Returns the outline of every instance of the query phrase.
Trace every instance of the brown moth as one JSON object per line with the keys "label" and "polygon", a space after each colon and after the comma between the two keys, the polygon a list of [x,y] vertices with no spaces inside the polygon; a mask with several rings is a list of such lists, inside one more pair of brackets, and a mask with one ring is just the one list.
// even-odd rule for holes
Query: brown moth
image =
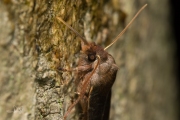
{"label": "brown moth", "polygon": [[[82,114],[80,118],[82,120],[108,120],[109,118],[110,105],[111,93],[111,88],[115,80],[117,71],[118,71],[118,68],[113,57],[105,51],[108,48],[117,41],[120,37],[127,29],[138,15],[147,5],[146,3],[136,14],[133,18],[119,35],[114,39],[112,43],[105,48],[103,48],[99,46],[94,43],[89,43],[75,30],[59,17],[57,17],[57,19],[67,26],[70,29],[77,35],[81,38],[81,55],[79,60],[78,67],[75,69],[78,75],[78,83],[77,90],[79,94],[79,95],[76,101],[69,107],[67,112],[64,115],[64,120],[69,115],[72,109],[75,105],[79,103]],[[67,71],[69,70],[64,69],[60,70]]]}

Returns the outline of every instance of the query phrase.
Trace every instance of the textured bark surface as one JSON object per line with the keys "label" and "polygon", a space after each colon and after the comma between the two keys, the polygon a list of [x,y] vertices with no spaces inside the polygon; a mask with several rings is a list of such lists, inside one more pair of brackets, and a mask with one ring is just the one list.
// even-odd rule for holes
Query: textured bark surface
{"label": "textured bark surface", "polygon": [[[176,86],[175,65],[175,41],[173,36],[172,31],[171,25],[170,4],[168,0],[160,1],[151,0],[145,1],[137,1],[133,0],[127,2],[127,0],[123,6],[128,16],[126,21],[129,21],[137,10],[146,2],[148,6],[135,21],[133,24],[125,34],[124,37],[124,41],[123,45],[118,42],[115,49],[121,47],[122,54],[117,55],[117,52],[112,54],[114,55],[118,65],[123,62],[122,66],[119,71],[114,87],[114,92],[113,96],[112,103],[119,103],[112,105],[114,107],[112,116],[114,120],[118,120],[120,118],[123,120],[164,120],[177,119],[178,111],[177,107],[178,103],[177,98],[177,90],[178,86]],[[118,57],[121,55],[121,60],[119,64]]]}
{"label": "textured bark surface", "polygon": [[[79,38],[61,23],[57,21],[56,16],[59,16],[86,38],[89,42],[94,41],[98,44],[105,46],[112,41],[130,20],[138,9],[147,2],[148,7],[143,11],[128,30],[115,45],[107,50],[113,55],[119,68],[116,81],[113,87],[111,113],[110,120],[177,120],[177,100],[177,94],[174,70],[175,70],[174,55],[175,50],[170,22],[170,10],[168,0],[161,1],[151,0],[103,0],[98,1],[86,0],[69,1],[65,0],[54,1],[52,0],[0,0],[0,52],[1,54],[0,61],[0,115],[2,120],[57,120],[61,119],[68,106],[71,104],[74,93],[74,89],[73,74],[65,72],[56,72],[57,67],[69,68],[76,67],[77,59],[77,55],[80,49],[80,42]],[[70,116],[74,117],[73,112]]]}

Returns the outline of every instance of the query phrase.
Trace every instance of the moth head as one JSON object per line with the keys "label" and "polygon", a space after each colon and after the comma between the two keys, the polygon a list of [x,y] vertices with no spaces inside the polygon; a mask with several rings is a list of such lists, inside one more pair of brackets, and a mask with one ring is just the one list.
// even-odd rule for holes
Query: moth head
{"label": "moth head", "polygon": [[93,42],[94,43],[83,44],[85,43],[81,42],[81,47],[82,53],[86,54],[87,56],[88,61],[90,62],[94,62],[97,58],[96,57],[97,55],[100,56],[101,61],[103,61],[107,60],[107,55],[109,54],[105,51],[104,50],[101,46],[97,45]]}

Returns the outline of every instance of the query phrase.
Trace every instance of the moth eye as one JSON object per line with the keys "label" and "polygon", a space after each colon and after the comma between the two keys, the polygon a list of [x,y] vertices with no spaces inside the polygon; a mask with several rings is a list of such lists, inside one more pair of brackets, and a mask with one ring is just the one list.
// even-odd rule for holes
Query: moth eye
{"label": "moth eye", "polygon": [[95,61],[96,57],[94,54],[89,54],[88,56],[88,60],[91,61]]}

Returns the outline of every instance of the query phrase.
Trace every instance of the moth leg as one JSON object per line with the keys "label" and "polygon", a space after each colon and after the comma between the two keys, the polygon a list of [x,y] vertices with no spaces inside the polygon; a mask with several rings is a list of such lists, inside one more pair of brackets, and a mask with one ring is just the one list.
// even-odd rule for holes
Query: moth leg
{"label": "moth leg", "polygon": [[69,72],[77,71],[77,67],[72,69],[60,68],[61,67],[57,68],[58,71]]}
{"label": "moth leg", "polygon": [[75,94],[80,95],[80,92],[74,92]]}
{"label": "moth leg", "polygon": [[90,107],[89,104],[90,106],[89,102],[91,95],[90,97],[92,90],[93,92],[93,87],[91,87],[89,92],[88,101],[88,108],[90,108]]}
{"label": "moth leg", "polygon": [[73,71],[77,72],[81,72],[88,71],[93,69],[91,64],[89,65],[84,65],[76,67],[71,69],[61,68],[62,67],[57,68],[58,71],[69,72],[75,72]]}
{"label": "moth leg", "polygon": [[[65,113],[63,118],[66,119],[68,115],[71,111],[74,106],[81,100],[79,99],[82,99],[86,91],[87,87],[90,82],[90,79],[96,70],[100,63],[100,56],[98,55],[97,54],[98,62],[94,68],[89,76],[84,80],[86,82],[84,82],[82,90],[81,89],[80,94],[76,101],[69,107],[66,113]],[[83,66],[78,67],[80,70],[81,67],[84,68],[85,66],[89,66],[90,65],[87,65]],[[88,68],[92,69],[91,66]],[[91,91],[94,89],[92,88],[90,91]]]}

